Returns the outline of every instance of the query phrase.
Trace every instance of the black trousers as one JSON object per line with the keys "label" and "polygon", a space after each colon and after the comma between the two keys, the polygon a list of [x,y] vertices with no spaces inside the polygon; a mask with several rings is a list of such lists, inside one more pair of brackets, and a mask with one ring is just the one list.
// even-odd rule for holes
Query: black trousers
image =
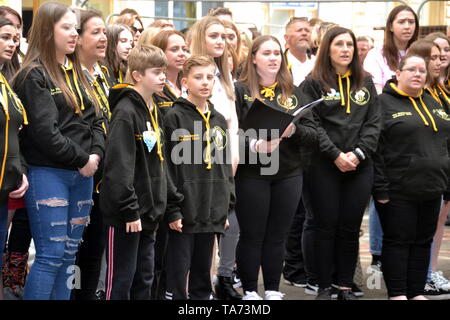
{"label": "black trousers", "polygon": [[169,236],[167,252],[167,260],[166,297],[167,300],[187,300],[189,296],[189,300],[209,300],[211,296],[212,291],[210,269],[211,269],[213,248],[215,237],[215,233],[198,233],[190,234],[169,230]]}
{"label": "black trousers", "polygon": [[164,300],[165,293],[166,289],[166,263],[167,257],[168,235],[168,226],[165,222],[161,222],[157,231],[156,232],[155,252],[154,271],[154,278],[152,286],[151,295],[152,300]]}
{"label": "black trousers", "polygon": [[27,253],[29,249],[31,242],[32,237],[26,208],[22,208],[16,210],[15,214],[12,220],[11,230],[9,235],[8,244],[8,250],[11,254],[11,252]]}
{"label": "black trousers", "polygon": [[239,177],[235,180],[236,196],[236,214],[240,228],[240,236],[237,248],[237,265],[244,291],[257,291],[259,269],[262,269],[265,290],[278,291],[283,265],[285,245],[296,209],[300,200],[302,187],[302,175],[276,180],[254,179]]}
{"label": "black trousers", "polygon": [[77,300],[95,300],[97,287],[101,271],[102,257],[105,247],[105,236],[106,228],[103,224],[103,220],[102,213],[99,207],[99,193],[93,193],[94,206],[92,208],[90,216],[90,223],[87,227],[83,236],[83,241],[80,246],[77,256],[77,260],[76,264],[80,267],[81,273],[81,288],[72,290],[72,299]]}
{"label": "black trousers", "polygon": [[430,256],[430,249],[436,229],[440,210],[441,202],[441,198],[437,198],[426,201],[416,201],[396,200],[392,199],[386,204],[382,204],[376,201],[375,204],[379,214],[384,236],[382,256],[383,274],[387,288],[389,297],[404,295],[410,298],[423,294],[424,287],[426,282]]}
{"label": "black trousers", "polygon": [[286,249],[284,258],[283,275],[285,279],[292,281],[306,281],[306,277],[305,264],[304,258],[302,250],[302,242],[305,217],[306,214],[302,199],[300,199],[298,207],[296,212],[294,215],[292,223],[286,243]]}
{"label": "black trousers", "polygon": [[331,286],[333,270],[335,272],[337,284],[346,287],[351,287],[357,259],[359,244],[359,233],[364,212],[369,200],[373,179],[373,170],[372,163],[367,162],[358,167],[357,171],[341,173],[333,163],[328,166],[312,166],[308,168],[305,179],[305,203],[307,203],[307,210],[310,210],[313,216],[315,229],[314,242],[314,248],[316,256],[316,266],[319,288],[326,288]]}
{"label": "black trousers", "polygon": [[308,191],[304,187],[302,200],[305,210],[305,220],[303,226],[302,238],[301,242],[304,265],[306,276],[308,283],[316,285],[318,284],[316,254],[314,246],[315,228],[313,215],[307,204],[307,199],[311,198],[304,195]]}
{"label": "black trousers", "polygon": [[106,282],[106,300],[150,300],[153,277],[154,261],[154,249],[155,237],[154,233],[149,234],[144,231],[126,233],[125,226],[121,227],[108,227],[108,237],[106,247],[107,271]]}

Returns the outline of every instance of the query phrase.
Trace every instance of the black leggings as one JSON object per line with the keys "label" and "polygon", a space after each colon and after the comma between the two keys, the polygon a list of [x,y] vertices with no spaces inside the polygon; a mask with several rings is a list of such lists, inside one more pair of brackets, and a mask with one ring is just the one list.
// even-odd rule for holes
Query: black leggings
{"label": "black leggings", "polygon": [[31,242],[32,237],[26,208],[20,208],[22,209],[17,209],[12,220],[12,224],[8,242],[8,249],[9,253],[15,252],[24,253],[28,253]]}
{"label": "black leggings", "polygon": [[410,298],[423,294],[423,290],[426,282],[428,268],[430,256],[430,250],[433,239],[435,233],[441,205],[441,199],[438,198],[426,201],[415,201],[395,200],[391,199],[387,204],[382,204],[376,201],[375,205],[379,214],[384,236],[383,237],[383,245],[382,258],[383,274],[388,292],[389,297],[404,295]]}
{"label": "black leggings", "polygon": [[359,233],[364,212],[369,200],[373,179],[373,168],[371,163],[365,163],[355,171],[344,173],[340,172],[334,164],[327,166],[310,166],[305,176],[305,185],[304,200],[306,208],[312,214],[314,222],[314,247],[316,259],[316,270],[320,289],[331,287],[333,270],[337,278],[337,285],[345,287],[351,287],[353,282],[353,276],[356,265],[359,243]]}
{"label": "black leggings", "polygon": [[276,180],[253,179],[240,177],[236,178],[236,214],[240,228],[240,236],[237,248],[237,261],[238,271],[245,291],[257,291],[258,274],[261,266],[263,274],[265,290],[278,291],[282,269],[285,249],[285,243],[301,196],[302,184],[302,175]]}

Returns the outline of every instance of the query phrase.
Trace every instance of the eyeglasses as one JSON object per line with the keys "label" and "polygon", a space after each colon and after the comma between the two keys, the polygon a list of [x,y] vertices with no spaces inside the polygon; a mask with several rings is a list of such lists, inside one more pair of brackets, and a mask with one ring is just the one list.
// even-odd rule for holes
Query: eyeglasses
{"label": "eyeglasses", "polygon": [[137,33],[139,31],[141,34],[144,30],[143,28],[139,28],[139,29],[134,26],[129,27],[131,28],[134,33]]}
{"label": "eyeglasses", "polygon": [[405,71],[409,73],[414,74],[419,73],[421,75],[426,75],[427,73],[426,69],[420,69],[408,68],[404,68],[406,69],[402,69],[401,71]]}

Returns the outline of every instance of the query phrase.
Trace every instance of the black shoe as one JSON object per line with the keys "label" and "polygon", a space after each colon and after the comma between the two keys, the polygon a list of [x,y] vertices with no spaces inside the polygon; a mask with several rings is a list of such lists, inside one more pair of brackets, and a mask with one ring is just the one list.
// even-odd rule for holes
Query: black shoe
{"label": "black shoe", "polygon": [[285,277],[284,277],[286,285],[287,284],[295,287],[299,287],[303,288],[306,287],[307,284],[306,279],[292,279]]}
{"label": "black shoe", "polygon": [[360,297],[364,296],[364,293],[354,282],[351,289],[352,292],[356,297]]}
{"label": "black shoe", "polygon": [[332,299],[331,294],[331,288],[326,288],[324,289],[319,289],[318,293],[315,299],[316,300],[330,300]]}
{"label": "black shoe", "polygon": [[331,291],[331,298],[334,300],[336,300],[338,295],[339,287],[338,285],[332,284]]}
{"label": "black shoe", "polygon": [[217,281],[215,285],[215,292],[217,299],[222,300],[242,300],[242,295],[237,292],[233,287],[233,281],[231,277],[229,277],[217,276]]}
{"label": "black shoe", "polygon": [[358,299],[353,293],[351,289],[346,289],[344,290],[338,290],[337,300],[358,300]]}
{"label": "black shoe", "polygon": [[106,300],[106,295],[105,291],[101,290],[97,290],[99,291],[96,291],[96,296],[97,300]]}
{"label": "black shoe", "polygon": [[373,256],[372,261],[370,266],[373,271],[382,272],[382,263],[380,258],[377,257],[379,256]]}
{"label": "black shoe", "polygon": [[233,269],[232,274],[233,288],[237,289],[242,287],[242,284],[240,278],[236,269]]}

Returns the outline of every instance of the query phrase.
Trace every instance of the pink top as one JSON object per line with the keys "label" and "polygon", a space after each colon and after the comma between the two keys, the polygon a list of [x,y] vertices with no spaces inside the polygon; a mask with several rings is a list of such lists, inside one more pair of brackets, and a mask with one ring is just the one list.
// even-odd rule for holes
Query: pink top
{"label": "pink top", "polygon": [[[367,72],[371,74],[373,78],[373,81],[376,87],[379,94],[381,93],[382,89],[387,81],[391,79],[395,74],[395,72],[391,70],[387,64],[386,60],[382,54],[382,48],[372,48],[368,53],[364,62],[364,68]],[[400,57],[403,57],[406,51],[400,49]]]}

